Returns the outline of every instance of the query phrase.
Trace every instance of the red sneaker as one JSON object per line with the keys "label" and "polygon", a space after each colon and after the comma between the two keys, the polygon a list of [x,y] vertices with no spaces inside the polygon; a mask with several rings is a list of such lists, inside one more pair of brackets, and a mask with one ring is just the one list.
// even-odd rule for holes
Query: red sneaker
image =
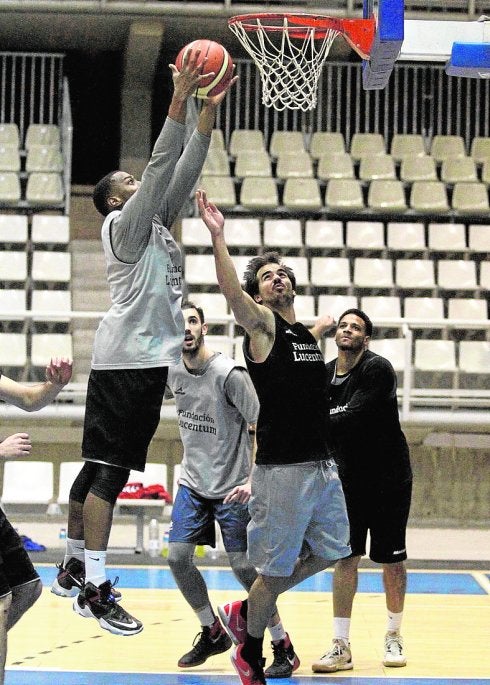
{"label": "red sneaker", "polygon": [[242,601],[239,600],[232,603],[226,604],[222,606],[218,606],[218,612],[224,627],[235,645],[239,645],[245,642],[247,631],[247,621],[241,616]]}
{"label": "red sneaker", "polygon": [[244,659],[241,654],[244,646],[243,644],[239,644],[234,650],[231,656],[231,661],[241,681],[242,685],[266,685],[266,682],[263,668],[265,664],[264,658],[255,664],[251,664]]}

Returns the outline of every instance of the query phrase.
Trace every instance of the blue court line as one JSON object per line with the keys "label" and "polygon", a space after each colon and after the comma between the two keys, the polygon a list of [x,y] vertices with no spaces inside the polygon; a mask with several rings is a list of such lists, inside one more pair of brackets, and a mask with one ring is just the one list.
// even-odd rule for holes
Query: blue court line
{"label": "blue court line", "polygon": [[[486,591],[469,572],[448,573],[422,572],[413,573],[408,572],[407,590],[409,594],[436,594],[487,595]],[[143,589],[177,589],[169,568],[137,566],[139,567],[108,567],[108,577],[112,579],[119,576],[119,587]],[[217,568],[202,568],[201,571],[209,590],[242,590],[241,586],[229,569]],[[332,570],[310,577],[292,590],[301,592],[332,592]],[[362,571],[359,575],[359,593],[384,593],[381,572]],[[44,586],[51,586],[57,571],[55,566],[40,566],[36,567]]]}
{"label": "blue court line", "polygon": [[[62,671],[62,685],[238,685],[238,676],[221,675],[217,676],[190,672],[174,674],[103,673],[97,672],[83,673]],[[490,685],[490,679],[410,678],[405,679],[401,676],[390,678],[381,678],[348,676],[338,677],[330,675],[325,677],[319,676],[295,676],[279,681],[285,685],[316,685],[320,682],[329,683],[333,685],[386,685],[391,682],[401,685]],[[54,682],[60,681],[60,671],[14,671],[6,670],[5,685],[50,685]]]}

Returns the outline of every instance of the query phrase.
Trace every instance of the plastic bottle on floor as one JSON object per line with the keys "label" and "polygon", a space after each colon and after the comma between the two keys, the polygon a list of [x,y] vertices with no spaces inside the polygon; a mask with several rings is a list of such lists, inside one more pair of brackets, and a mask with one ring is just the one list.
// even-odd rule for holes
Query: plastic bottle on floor
{"label": "plastic bottle on floor", "polygon": [[157,519],[151,519],[149,526],[149,540],[148,549],[150,557],[155,557],[159,555],[160,551],[160,540],[159,525]]}

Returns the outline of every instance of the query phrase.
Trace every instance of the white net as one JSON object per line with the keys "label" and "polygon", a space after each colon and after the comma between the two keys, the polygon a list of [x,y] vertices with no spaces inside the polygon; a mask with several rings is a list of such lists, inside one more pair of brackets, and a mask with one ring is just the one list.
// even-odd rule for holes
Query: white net
{"label": "white net", "polygon": [[318,81],[320,77],[323,63],[335,38],[340,32],[335,28],[323,28],[319,30],[314,27],[302,27],[303,36],[299,37],[295,27],[289,25],[288,17],[281,18],[282,26],[276,26],[272,31],[257,17],[250,31],[250,23],[246,29],[243,22],[238,19],[229,24],[230,29],[253,59],[259,70],[262,84],[262,101],[264,105],[280,111],[286,109],[307,111],[315,108],[317,103]]}

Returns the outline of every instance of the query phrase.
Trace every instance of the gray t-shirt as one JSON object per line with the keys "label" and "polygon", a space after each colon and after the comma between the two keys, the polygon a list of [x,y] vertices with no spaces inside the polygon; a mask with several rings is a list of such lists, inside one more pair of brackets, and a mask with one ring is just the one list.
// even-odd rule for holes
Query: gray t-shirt
{"label": "gray t-shirt", "polygon": [[251,441],[248,431],[249,424],[256,423],[259,409],[258,399],[246,369],[238,366],[235,361],[217,352],[196,374],[189,371],[182,361],[169,369],[168,385],[175,398],[180,433],[184,448],[184,452],[179,483],[184,484],[202,496],[211,499],[221,499],[236,486],[248,482],[251,466]]}
{"label": "gray t-shirt", "polygon": [[126,203],[122,210],[113,211],[105,218],[101,233],[107,268],[107,274],[112,305],[100,323],[95,336],[92,360],[92,369],[118,369],[149,368],[173,365],[180,359],[184,334],[184,323],[181,310],[182,288],[182,258],[180,250],[169,229],[198,180],[208,150],[210,138],[195,131],[183,151],[185,126],[168,118],[155,145],[151,159],[143,175],[140,188]]}

